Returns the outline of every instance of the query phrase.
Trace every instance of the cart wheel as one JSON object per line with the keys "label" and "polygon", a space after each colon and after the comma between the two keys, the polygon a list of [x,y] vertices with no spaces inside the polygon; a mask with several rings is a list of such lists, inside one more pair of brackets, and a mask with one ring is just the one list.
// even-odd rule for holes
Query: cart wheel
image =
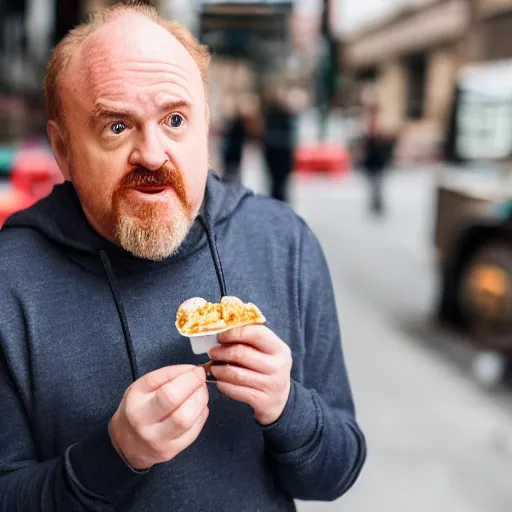
{"label": "cart wheel", "polygon": [[512,245],[506,242],[494,241],[485,244],[475,250],[463,269],[458,289],[458,304],[460,305],[461,313],[474,341],[484,349],[505,352],[512,352]]}

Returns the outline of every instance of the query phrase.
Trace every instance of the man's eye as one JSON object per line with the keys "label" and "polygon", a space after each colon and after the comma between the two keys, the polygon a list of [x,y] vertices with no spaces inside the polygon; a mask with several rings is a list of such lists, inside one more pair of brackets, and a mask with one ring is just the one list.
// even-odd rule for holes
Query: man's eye
{"label": "man's eye", "polygon": [[121,122],[117,122],[113,124],[112,124],[110,128],[113,133],[117,135],[121,134],[125,129],[126,128],[124,124]]}
{"label": "man's eye", "polygon": [[182,125],[184,121],[182,117],[181,116],[177,114],[173,114],[169,119],[168,122],[169,126],[171,126],[173,128],[180,128]]}

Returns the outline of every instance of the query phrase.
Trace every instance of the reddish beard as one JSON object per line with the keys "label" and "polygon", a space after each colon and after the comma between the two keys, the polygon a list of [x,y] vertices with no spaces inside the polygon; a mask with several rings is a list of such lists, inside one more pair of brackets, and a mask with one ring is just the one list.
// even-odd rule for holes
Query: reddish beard
{"label": "reddish beard", "polygon": [[[168,163],[164,163],[158,171],[152,171],[142,168],[137,168],[123,178],[114,192],[115,230],[114,238],[119,245],[136,256],[152,260],[159,260],[173,254],[178,248],[186,236],[193,222],[194,211],[192,206],[188,203],[184,180],[181,172],[171,167]],[[178,205],[173,200],[174,207],[166,200],[147,202],[129,193],[135,189],[143,189],[147,187],[152,190],[167,187],[172,188],[178,199]],[[127,205],[130,214],[126,215],[123,211]]]}

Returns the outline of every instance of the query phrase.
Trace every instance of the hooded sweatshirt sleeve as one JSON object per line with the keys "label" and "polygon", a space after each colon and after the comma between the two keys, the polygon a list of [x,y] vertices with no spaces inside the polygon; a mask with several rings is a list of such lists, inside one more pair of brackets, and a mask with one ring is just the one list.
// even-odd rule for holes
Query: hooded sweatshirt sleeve
{"label": "hooded sweatshirt sleeve", "polygon": [[110,442],[107,424],[87,438],[71,446],[59,456],[50,460],[41,460],[36,448],[29,419],[31,415],[30,374],[22,314],[13,296],[7,292],[0,278],[0,407],[2,414],[0,425],[0,512],[25,512],[34,511],[56,512],[83,511],[110,512],[127,492],[143,477],[144,473],[135,472],[121,459]]}
{"label": "hooded sweatshirt sleeve", "polygon": [[304,354],[301,360],[293,363],[303,367],[293,371],[293,375],[301,375],[296,381],[292,379],[290,396],[284,412],[277,422],[263,429],[268,456],[279,484],[295,499],[326,501],[334,500],[348,491],[358,477],[366,457],[366,445],[364,437],[356,421],[353,400],[342,351],[340,332],[333,288],[329,271],[323,252],[316,238],[307,226],[303,225],[297,278],[298,286],[298,308],[302,323]]}

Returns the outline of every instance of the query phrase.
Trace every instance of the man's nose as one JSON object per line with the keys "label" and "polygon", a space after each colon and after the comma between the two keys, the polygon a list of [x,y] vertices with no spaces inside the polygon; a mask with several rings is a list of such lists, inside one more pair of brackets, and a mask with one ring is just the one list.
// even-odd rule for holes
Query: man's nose
{"label": "man's nose", "polygon": [[165,161],[169,159],[166,153],[162,134],[158,133],[158,129],[147,128],[142,132],[137,140],[130,156],[130,164],[136,166],[140,166],[152,171],[155,171],[159,169]]}

